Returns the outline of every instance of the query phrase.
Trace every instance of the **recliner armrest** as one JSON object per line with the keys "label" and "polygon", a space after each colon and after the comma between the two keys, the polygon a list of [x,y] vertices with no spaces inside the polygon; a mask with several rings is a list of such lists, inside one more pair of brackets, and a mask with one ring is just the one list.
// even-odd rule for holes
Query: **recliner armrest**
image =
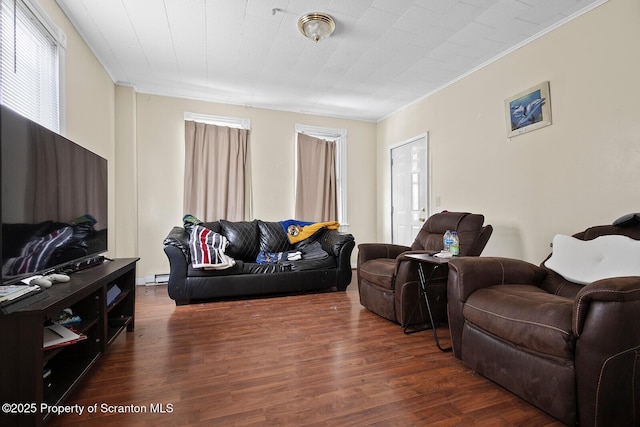
{"label": "recliner armrest", "polygon": [[368,260],[382,258],[396,258],[404,252],[409,251],[411,248],[407,246],[394,244],[380,243],[366,243],[358,245],[359,252],[358,253],[358,265]]}
{"label": "recliner armrest", "polygon": [[517,259],[494,257],[463,257],[450,260],[447,290],[449,322],[454,357],[462,358],[462,335],[464,323],[463,309],[467,298],[477,290],[491,286],[505,284],[525,284],[539,286],[547,275],[547,271],[539,266]]}
{"label": "recliner armrest", "polygon": [[627,276],[600,280],[589,284],[579,291],[575,298],[572,322],[572,332],[576,336],[575,365],[576,385],[579,397],[578,402],[578,412],[584,414],[592,414],[594,424],[605,425],[613,419],[620,425],[638,425],[637,410],[637,402],[631,398],[637,391],[637,385],[640,381],[640,373],[637,368],[640,345],[640,325],[637,320],[640,309],[640,276]]}
{"label": "recliner armrest", "polygon": [[477,290],[486,287],[503,284],[526,284],[539,286],[547,275],[547,271],[539,266],[517,259],[497,257],[463,257],[450,259],[449,266],[450,299],[452,297],[464,303],[470,295]]}
{"label": "recliner armrest", "polygon": [[[580,290],[576,296],[574,304],[572,324],[573,331],[576,336],[581,336],[585,327],[585,322],[588,316],[589,310],[593,304],[598,302],[609,303],[624,303],[640,301],[640,277],[636,276],[627,276],[625,277],[617,277],[599,280],[591,283],[585,286]],[[603,317],[599,313],[598,318]],[[614,310],[618,311],[619,306]]]}

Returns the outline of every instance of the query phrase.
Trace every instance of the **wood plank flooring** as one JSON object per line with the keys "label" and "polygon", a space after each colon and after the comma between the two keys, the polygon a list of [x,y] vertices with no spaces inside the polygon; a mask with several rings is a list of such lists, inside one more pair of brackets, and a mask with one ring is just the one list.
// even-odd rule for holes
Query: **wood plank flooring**
{"label": "wood plank flooring", "polygon": [[[355,279],[346,292],[338,292],[216,302],[177,307],[167,295],[166,286],[137,287],[136,330],[120,336],[65,403],[85,409],[83,415],[69,414],[51,417],[48,426],[264,426],[365,426],[560,426],[559,422],[498,386],[471,371],[449,353],[442,353],[436,348],[431,330],[406,336],[400,327],[366,310],[359,303]],[[444,345],[448,345],[448,331],[443,328],[439,330]]]}

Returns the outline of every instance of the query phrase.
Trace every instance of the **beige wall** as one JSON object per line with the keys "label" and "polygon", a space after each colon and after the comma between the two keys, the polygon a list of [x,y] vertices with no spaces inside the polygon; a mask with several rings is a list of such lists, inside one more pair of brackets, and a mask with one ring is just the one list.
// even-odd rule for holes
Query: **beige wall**
{"label": "beige wall", "polygon": [[[640,50],[635,45],[640,38],[640,2],[631,0],[610,1],[429,97],[389,117],[378,124],[378,235],[382,241],[389,239],[389,146],[424,132],[429,131],[432,182],[431,206],[435,212],[443,209],[479,212],[496,228],[484,254],[512,256],[539,263],[550,250],[549,245],[555,233],[571,234],[591,225],[609,223],[622,214],[640,211],[640,78]],[[507,140],[503,103],[505,99],[546,80],[550,81],[553,125]],[[435,196],[441,197],[441,206],[434,206]],[[450,168],[445,164],[448,158],[452,163]]]}
{"label": "beige wall", "polygon": [[141,258],[138,276],[169,272],[168,262],[162,250],[162,241],[173,226],[181,224],[183,213],[184,135],[184,112],[247,118],[251,119],[250,147],[254,218],[275,221],[292,218],[294,211],[294,186],[295,124],[348,129],[348,200],[349,226],[347,231],[353,234],[359,242],[375,240],[375,156],[376,124],[372,123],[213,103],[145,94],[138,94],[136,103],[138,176],[138,208],[139,212],[138,235],[139,254]]}
{"label": "beige wall", "polygon": [[115,155],[116,173],[115,179],[115,221],[117,225],[115,229],[115,236],[116,240],[115,251],[117,257],[137,257],[139,252],[137,235],[138,229],[138,196],[137,185],[138,179],[137,146],[136,94],[134,88],[129,86],[115,85],[115,136],[116,140]]}

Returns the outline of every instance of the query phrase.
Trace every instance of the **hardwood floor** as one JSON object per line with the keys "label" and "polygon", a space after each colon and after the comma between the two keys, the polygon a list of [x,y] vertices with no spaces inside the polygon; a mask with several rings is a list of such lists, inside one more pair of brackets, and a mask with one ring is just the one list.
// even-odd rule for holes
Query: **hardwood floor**
{"label": "hardwood floor", "polygon": [[[436,348],[431,331],[405,335],[400,327],[366,310],[359,303],[355,279],[346,292],[339,292],[217,302],[177,307],[167,295],[166,286],[138,287],[135,332],[121,335],[67,401],[67,405],[79,405],[85,412],[54,416],[49,426],[170,426],[199,425],[216,426],[287,425],[344,426],[348,425],[401,426],[560,426],[559,422],[498,386],[471,371],[449,353],[442,353]],[[444,345],[448,345],[448,331],[443,328],[439,330]],[[117,411],[136,411],[140,413],[121,413]]]}

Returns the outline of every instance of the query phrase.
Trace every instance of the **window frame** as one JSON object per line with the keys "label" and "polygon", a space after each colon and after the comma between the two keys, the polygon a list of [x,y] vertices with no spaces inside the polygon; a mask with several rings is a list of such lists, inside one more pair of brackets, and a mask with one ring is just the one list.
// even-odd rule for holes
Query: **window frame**
{"label": "window frame", "polygon": [[220,116],[197,113],[189,112],[184,112],[184,121],[193,121],[227,127],[251,130],[251,118],[245,118],[225,116]]}

